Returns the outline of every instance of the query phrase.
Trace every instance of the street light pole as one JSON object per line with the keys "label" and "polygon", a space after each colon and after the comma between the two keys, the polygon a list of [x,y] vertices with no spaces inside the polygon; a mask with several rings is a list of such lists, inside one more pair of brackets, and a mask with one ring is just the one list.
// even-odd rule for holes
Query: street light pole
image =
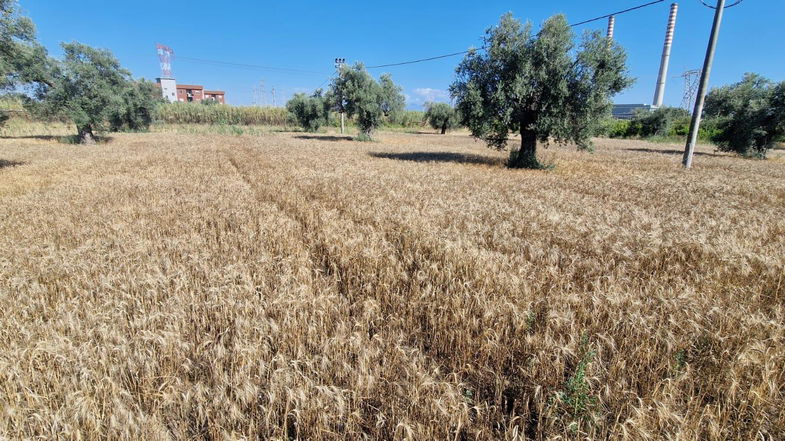
{"label": "street light pole", "polygon": [[[345,128],[344,117],[343,104],[341,101],[341,106],[339,110],[340,115],[341,119],[341,129],[340,133],[344,135]],[[335,58],[335,63],[334,65],[336,69],[336,71],[340,71],[341,66],[346,63],[345,62],[345,58]],[[342,101],[342,96],[341,99]]]}
{"label": "street light pole", "polygon": [[698,135],[711,70],[724,9],[725,7],[725,0],[717,0],[714,20],[705,58],[695,105],[692,116],[688,138],[682,161],[684,168],[689,169],[692,165],[693,155]]}

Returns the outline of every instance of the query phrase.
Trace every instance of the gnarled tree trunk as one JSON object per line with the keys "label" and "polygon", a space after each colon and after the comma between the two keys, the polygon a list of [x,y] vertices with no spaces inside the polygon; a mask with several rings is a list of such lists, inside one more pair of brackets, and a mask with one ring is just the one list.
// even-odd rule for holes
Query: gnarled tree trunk
{"label": "gnarled tree trunk", "polygon": [[446,132],[447,128],[447,122],[444,122],[442,125],[441,129],[441,133],[443,136]]}
{"label": "gnarled tree trunk", "polygon": [[85,126],[78,127],[78,142],[81,144],[95,144],[96,141],[93,132],[92,128],[89,124]]}
{"label": "gnarled tree trunk", "polygon": [[[512,168],[540,168],[541,166],[536,156],[537,137],[535,131],[523,127],[521,130],[521,147],[517,152],[513,151],[510,158],[509,165]],[[527,125],[522,126],[526,127]]]}

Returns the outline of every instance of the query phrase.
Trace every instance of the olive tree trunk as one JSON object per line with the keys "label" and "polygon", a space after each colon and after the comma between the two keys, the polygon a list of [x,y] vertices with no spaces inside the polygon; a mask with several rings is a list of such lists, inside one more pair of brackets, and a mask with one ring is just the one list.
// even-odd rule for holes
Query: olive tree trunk
{"label": "olive tree trunk", "polygon": [[441,133],[443,136],[446,132],[447,128],[447,122],[444,122],[441,127]]}
{"label": "olive tree trunk", "polygon": [[509,164],[510,168],[541,168],[536,156],[537,139],[536,132],[530,129],[521,129],[521,144],[520,149],[511,153]]}
{"label": "olive tree trunk", "polygon": [[81,144],[95,144],[95,138],[93,132],[92,127],[88,125],[84,126],[78,127],[78,142]]}

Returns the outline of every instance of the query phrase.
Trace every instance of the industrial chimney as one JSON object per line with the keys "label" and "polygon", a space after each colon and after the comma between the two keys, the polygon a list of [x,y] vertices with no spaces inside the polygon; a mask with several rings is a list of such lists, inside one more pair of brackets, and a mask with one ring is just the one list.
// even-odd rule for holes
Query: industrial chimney
{"label": "industrial chimney", "polygon": [[658,107],[662,106],[666,80],[668,71],[668,67],[674,32],[678,7],[678,3],[673,3],[671,6],[666,32],[662,56],[653,102],[653,107]]}
{"label": "industrial chimney", "polygon": [[614,35],[615,21],[615,16],[611,14],[608,18],[608,25],[607,29],[606,36],[609,42],[610,43],[613,39]]}

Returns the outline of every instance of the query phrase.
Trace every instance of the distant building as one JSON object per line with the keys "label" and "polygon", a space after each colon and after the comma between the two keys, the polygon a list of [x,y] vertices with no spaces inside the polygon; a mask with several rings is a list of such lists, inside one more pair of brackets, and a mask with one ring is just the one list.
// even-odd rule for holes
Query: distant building
{"label": "distant building", "polygon": [[225,104],[225,91],[209,90],[205,91],[203,86],[199,85],[192,85],[184,84],[180,85],[176,84],[175,80],[171,78],[158,78],[157,83],[161,89],[163,97],[170,102],[198,102],[207,99],[213,99],[221,104]]}
{"label": "distant building", "polygon": [[647,112],[656,108],[654,106],[646,104],[614,104],[612,110],[612,117],[619,119],[624,119],[628,120],[633,118],[637,112],[643,111]]}
{"label": "distant building", "polygon": [[158,78],[157,83],[161,89],[163,98],[170,102],[174,102],[177,101],[177,88],[175,80],[172,78]]}

